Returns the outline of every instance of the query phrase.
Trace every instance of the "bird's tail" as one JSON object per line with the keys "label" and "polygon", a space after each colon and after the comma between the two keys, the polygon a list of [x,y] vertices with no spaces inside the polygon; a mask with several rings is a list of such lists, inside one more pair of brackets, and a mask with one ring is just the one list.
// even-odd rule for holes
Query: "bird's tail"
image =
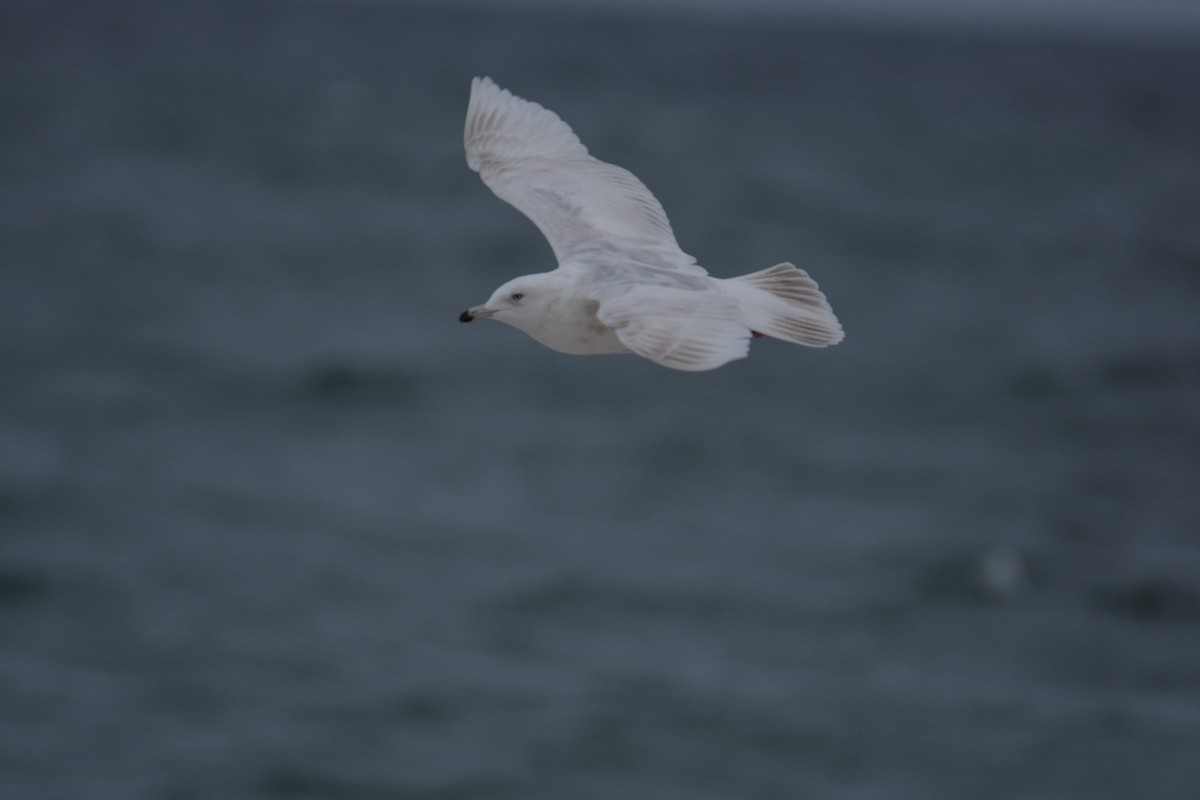
{"label": "bird's tail", "polygon": [[844,332],[823,293],[805,271],[785,262],[763,270],[727,280],[728,290],[739,298],[743,321],[752,331],[790,342],[815,347],[823,347],[836,344],[844,338]]}

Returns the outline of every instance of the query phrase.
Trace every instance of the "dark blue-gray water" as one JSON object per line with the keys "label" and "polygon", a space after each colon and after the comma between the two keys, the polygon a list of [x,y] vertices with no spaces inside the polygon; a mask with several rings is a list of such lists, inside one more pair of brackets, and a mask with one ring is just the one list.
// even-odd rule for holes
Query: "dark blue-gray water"
{"label": "dark blue-gray water", "polygon": [[[242,3],[4,3],[0,32],[0,797],[18,799],[713,798],[1066,799],[1193,798],[1200,774],[1200,50],[1053,39],[931,36],[780,21],[603,16],[256,0]],[[634,170],[662,199],[684,248],[721,277],[792,259],[819,279],[848,331],[844,344],[822,352],[761,340],[750,358],[703,375],[672,372],[631,356],[562,357],[503,325],[454,321],[509,276],[552,267],[550,251],[532,224],[493,196],[465,166],[460,136],[470,78],[479,73],[560,113],[598,156]]]}

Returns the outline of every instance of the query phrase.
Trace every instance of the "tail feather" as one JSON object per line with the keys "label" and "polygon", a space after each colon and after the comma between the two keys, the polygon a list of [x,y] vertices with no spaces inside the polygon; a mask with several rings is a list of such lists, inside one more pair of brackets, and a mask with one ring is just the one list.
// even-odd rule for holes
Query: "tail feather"
{"label": "tail feather", "polygon": [[844,339],[844,332],[825,296],[807,273],[786,262],[763,270],[728,280],[729,287],[740,299],[743,321],[752,331],[802,345],[821,347],[836,344]]}

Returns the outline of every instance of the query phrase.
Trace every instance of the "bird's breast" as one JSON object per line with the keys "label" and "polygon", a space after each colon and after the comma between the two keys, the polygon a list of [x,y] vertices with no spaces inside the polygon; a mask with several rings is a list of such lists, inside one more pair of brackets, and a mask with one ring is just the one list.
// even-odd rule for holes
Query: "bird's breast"
{"label": "bird's breast", "polygon": [[560,302],[552,306],[540,324],[528,332],[535,340],[556,351],[575,355],[629,352],[617,336],[613,329],[600,322],[596,315],[597,304],[593,301],[573,298],[565,298]]}

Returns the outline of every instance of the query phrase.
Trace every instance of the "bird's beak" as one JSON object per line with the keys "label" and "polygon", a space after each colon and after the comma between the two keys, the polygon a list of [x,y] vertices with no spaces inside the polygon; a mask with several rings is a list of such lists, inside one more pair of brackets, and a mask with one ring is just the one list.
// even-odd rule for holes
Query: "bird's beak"
{"label": "bird's beak", "polygon": [[485,319],[493,316],[494,312],[482,305],[465,310],[459,315],[459,321],[463,323],[471,322],[476,319]]}

